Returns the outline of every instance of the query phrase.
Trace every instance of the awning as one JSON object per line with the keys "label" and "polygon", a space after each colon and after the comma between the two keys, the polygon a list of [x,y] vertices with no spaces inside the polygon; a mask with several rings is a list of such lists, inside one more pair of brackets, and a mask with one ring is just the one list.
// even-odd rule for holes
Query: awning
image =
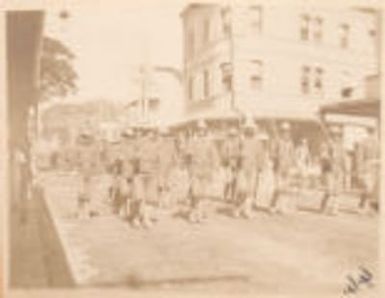
{"label": "awning", "polygon": [[379,118],[380,116],[380,101],[377,99],[362,99],[358,100],[353,100],[336,102],[331,104],[325,105],[320,108],[320,115],[331,114],[340,114],[352,116],[364,117],[368,117]]}

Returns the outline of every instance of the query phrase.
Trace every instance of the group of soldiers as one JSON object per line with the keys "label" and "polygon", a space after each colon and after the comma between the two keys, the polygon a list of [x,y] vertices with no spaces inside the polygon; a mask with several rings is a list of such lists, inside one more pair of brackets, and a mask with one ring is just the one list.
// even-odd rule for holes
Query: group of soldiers
{"label": "group of soldiers", "polygon": [[[187,207],[186,216],[190,222],[201,222],[207,215],[204,207],[205,203],[213,199],[213,183],[221,176],[221,198],[228,204],[232,216],[250,218],[259,199],[263,196],[269,201],[268,210],[273,214],[286,212],[289,192],[295,187],[305,187],[304,183],[309,175],[309,169],[316,159],[312,157],[307,139],[302,139],[297,146],[293,140],[290,123],[283,122],[274,136],[270,136],[252,119],[247,119],[240,127],[229,127],[220,142],[212,135],[206,121],[199,121],[188,137],[178,137],[167,127],[146,127],[134,129],[130,128],[122,132],[121,140],[100,151],[94,149],[92,135],[85,133],[81,135],[79,141],[85,157],[79,167],[82,177],[83,187],[79,195],[79,211],[84,211],[92,196],[92,177],[95,173],[95,160],[101,156],[103,161],[112,177],[109,196],[115,214],[121,214],[136,226],[150,227],[153,222],[152,208],[174,208],[180,201]],[[342,138],[342,130],[338,127],[332,127],[330,138],[321,145],[317,161],[320,171],[324,196],[321,202],[320,211],[335,215],[339,208],[339,196],[342,191],[346,158]],[[373,192],[373,182],[377,179],[373,170],[363,170],[360,207],[363,211],[369,205]],[[372,149],[366,146],[366,151]]]}

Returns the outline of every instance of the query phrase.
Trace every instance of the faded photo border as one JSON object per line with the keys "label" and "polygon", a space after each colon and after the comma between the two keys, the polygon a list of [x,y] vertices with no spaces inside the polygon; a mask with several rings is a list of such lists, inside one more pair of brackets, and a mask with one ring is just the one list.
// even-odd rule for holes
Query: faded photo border
{"label": "faded photo border", "polygon": [[[127,290],[123,288],[84,288],[60,289],[34,289],[16,290],[10,288],[8,275],[10,254],[8,243],[9,236],[8,215],[10,197],[9,192],[8,157],[9,159],[8,144],[9,133],[8,128],[7,106],[6,33],[5,12],[11,10],[44,10],[49,4],[50,0],[35,0],[21,1],[3,0],[0,4],[0,130],[1,149],[0,154],[0,209],[0,221],[1,225],[0,240],[0,263],[2,267],[0,274],[1,296],[15,298],[37,298],[54,297],[62,298],[73,297],[86,298],[91,297],[95,298],[104,297],[160,297],[238,297],[233,293],[226,294],[213,292],[202,293],[186,292],[175,292],[159,290],[155,291],[148,290],[140,291]],[[109,2],[113,5],[119,6],[123,9],[130,9],[133,5],[137,6],[168,5],[175,2],[188,1],[182,0],[144,0],[140,1],[126,0],[57,0],[58,3],[75,2],[84,8],[97,6],[101,3]],[[385,213],[384,208],[380,208],[379,217],[379,254],[380,275],[377,280],[378,297],[385,297],[384,275],[385,271]],[[261,293],[243,293],[239,297],[332,297],[321,293],[306,294],[290,293],[272,296]],[[381,143],[381,150],[380,201],[383,207],[385,203],[385,169],[384,164],[385,146]],[[381,29],[381,49],[385,58],[385,1],[377,1],[366,1],[375,3],[381,8],[382,20]],[[308,0],[316,6],[332,6],[341,5],[346,6],[349,2],[356,3],[361,3],[365,1],[353,0],[342,1],[338,2],[331,0]],[[381,92],[380,97],[381,105],[381,129],[383,137],[382,142],[384,142],[385,122],[385,110],[383,97],[385,93],[384,75],[381,75]],[[272,0],[281,5],[301,5],[302,0]],[[380,60],[380,74],[385,73],[385,59]],[[212,1],[196,1],[200,2],[214,2]],[[249,0],[238,0],[244,2]]]}

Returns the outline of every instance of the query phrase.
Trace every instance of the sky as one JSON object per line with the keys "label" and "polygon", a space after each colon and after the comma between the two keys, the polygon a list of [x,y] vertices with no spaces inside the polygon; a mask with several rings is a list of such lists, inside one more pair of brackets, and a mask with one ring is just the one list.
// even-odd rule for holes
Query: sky
{"label": "sky", "polygon": [[[147,61],[153,64],[172,66],[181,69],[182,65],[182,24],[179,12],[187,5],[184,1],[165,3],[165,5],[146,4],[142,5],[126,5],[107,5],[108,1],[102,2],[95,1],[93,6],[81,6],[73,4],[58,5],[47,10],[44,35],[59,39],[75,53],[74,67],[79,76],[78,84],[79,92],[73,97],[67,99],[78,101],[101,99],[106,99],[120,101],[128,101],[139,94],[138,78],[135,73],[142,62]],[[69,11],[69,18],[63,19],[58,16],[63,8]]]}

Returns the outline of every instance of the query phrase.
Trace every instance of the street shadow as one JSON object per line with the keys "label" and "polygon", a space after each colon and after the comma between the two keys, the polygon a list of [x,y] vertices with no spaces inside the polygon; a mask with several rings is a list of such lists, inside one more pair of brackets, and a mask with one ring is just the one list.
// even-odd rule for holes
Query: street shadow
{"label": "street shadow", "polygon": [[183,221],[188,221],[188,212],[189,214],[188,210],[179,210],[175,212],[172,215],[173,218],[180,219],[185,220]]}
{"label": "street shadow", "polygon": [[221,215],[223,215],[230,218],[235,218],[233,214],[233,211],[234,207],[232,206],[221,206],[223,207],[218,207],[216,210],[217,213]]}
{"label": "street shadow", "polygon": [[259,205],[255,206],[254,204],[253,209],[254,211],[267,214],[270,214],[270,210],[269,207],[263,206],[257,206]]}
{"label": "street shadow", "polygon": [[212,276],[193,277],[177,278],[173,278],[153,280],[146,280],[141,278],[134,274],[127,276],[125,286],[135,289],[149,288],[153,287],[170,286],[188,285],[199,284],[205,284],[219,282],[232,282],[236,281],[240,282],[244,282],[246,283],[251,281],[250,277],[246,275],[234,275]]}
{"label": "street shadow", "polygon": [[320,207],[316,208],[317,207],[307,207],[299,206],[297,207],[298,211],[308,212],[310,213],[322,215],[322,212]]}

